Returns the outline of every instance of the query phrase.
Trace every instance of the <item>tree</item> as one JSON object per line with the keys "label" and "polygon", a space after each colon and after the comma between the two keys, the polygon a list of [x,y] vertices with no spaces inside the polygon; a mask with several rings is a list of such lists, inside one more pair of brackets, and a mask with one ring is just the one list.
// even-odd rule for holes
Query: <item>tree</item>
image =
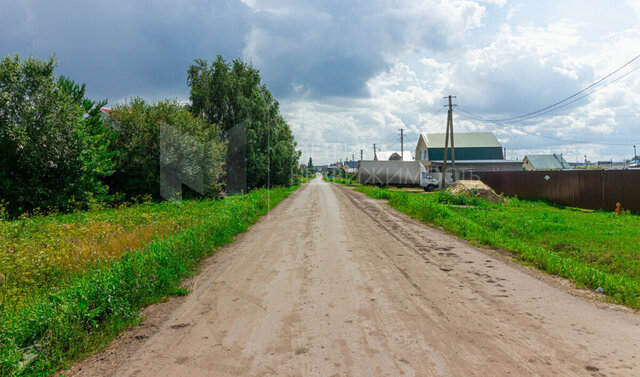
{"label": "tree", "polygon": [[289,126],[279,113],[279,105],[271,93],[261,81],[259,71],[251,65],[236,59],[229,64],[220,56],[210,64],[204,59],[196,59],[188,70],[188,83],[190,87],[191,112],[199,118],[206,119],[207,123],[219,125],[223,131],[223,138],[233,128],[245,124],[247,128],[247,147],[245,160],[247,176],[247,184],[249,188],[261,187],[269,185],[290,185],[297,169],[296,165],[300,155],[295,149],[296,145]]}
{"label": "tree", "polygon": [[47,61],[30,58],[24,60],[17,56],[3,58],[0,64],[0,196],[6,201],[9,214],[13,216],[38,208],[53,208],[64,209],[71,206],[86,205],[94,199],[95,195],[106,192],[100,178],[110,173],[113,166],[111,156],[105,152],[109,137],[102,132],[95,116],[99,109],[98,104],[84,98],[84,86],[78,86],[64,78],[57,79],[54,72],[57,63],[52,55]]}
{"label": "tree", "polygon": [[202,184],[202,194],[215,197],[221,191],[220,182],[226,147],[220,136],[221,132],[217,126],[208,124],[203,119],[194,117],[187,109],[175,100],[168,100],[148,105],[142,98],[133,98],[129,104],[115,106],[112,111],[111,127],[119,132],[112,149],[118,152],[116,172],[109,180],[112,192],[125,193],[128,198],[150,195],[155,199],[161,199],[161,169],[173,173],[169,180],[177,180],[177,184],[186,183],[197,180]]}
{"label": "tree", "polygon": [[108,187],[102,183],[104,178],[109,176],[114,172],[116,152],[109,150],[109,145],[115,138],[117,133],[105,126],[101,109],[108,101],[105,100],[97,102],[85,97],[86,84],[77,85],[72,79],[62,76],[58,78],[58,86],[73,98],[74,102],[80,105],[84,111],[83,120],[78,126],[85,138],[85,145],[81,155],[84,172],[83,176],[84,184],[89,191],[100,198],[108,193]]}
{"label": "tree", "polygon": [[310,169],[313,169],[314,165],[313,167],[313,164],[311,156],[309,159],[308,166],[306,166]]}

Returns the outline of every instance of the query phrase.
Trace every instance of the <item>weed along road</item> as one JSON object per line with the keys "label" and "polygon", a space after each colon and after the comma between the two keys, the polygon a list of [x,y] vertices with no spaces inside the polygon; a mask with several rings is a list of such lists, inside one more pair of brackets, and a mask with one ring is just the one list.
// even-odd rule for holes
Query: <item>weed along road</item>
{"label": "weed along road", "polygon": [[64,376],[348,376],[521,376],[525,375],[592,376],[640,376],[640,315],[585,299],[539,275],[411,219],[376,200],[346,188],[315,179],[290,196],[233,243],[225,247],[205,263],[200,274],[188,283],[190,294],[146,309],[147,322],[120,337],[108,349],[72,367]]}

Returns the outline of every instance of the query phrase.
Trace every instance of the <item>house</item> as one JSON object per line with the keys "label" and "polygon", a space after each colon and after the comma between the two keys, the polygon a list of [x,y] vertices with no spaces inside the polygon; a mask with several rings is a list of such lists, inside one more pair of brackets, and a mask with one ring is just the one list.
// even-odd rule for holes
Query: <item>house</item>
{"label": "house", "polygon": [[398,160],[409,161],[414,161],[413,157],[409,151],[405,151],[402,153],[399,151],[376,151],[374,156],[374,160],[385,161],[394,161]]}
{"label": "house", "polygon": [[[500,143],[494,135],[490,132],[465,132],[463,133],[454,133],[455,151],[455,160],[504,160],[503,148]],[[421,133],[416,148],[416,156],[419,161],[444,161],[445,133]],[[452,152],[450,148],[447,155],[449,159]],[[451,138],[447,146],[451,148]]]}
{"label": "house", "polygon": [[[522,171],[522,161],[505,160],[502,146],[492,132],[464,132],[454,134],[455,151],[455,160],[456,170],[464,172],[503,171]],[[444,163],[445,133],[421,133],[416,148],[417,159],[431,172],[441,171]],[[452,159],[451,152],[451,137],[448,144],[447,164],[451,164]]]}
{"label": "house", "polygon": [[565,160],[562,154],[555,154],[541,155],[526,155],[523,160],[524,168],[529,171],[538,170],[555,170],[572,169],[571,165]]}

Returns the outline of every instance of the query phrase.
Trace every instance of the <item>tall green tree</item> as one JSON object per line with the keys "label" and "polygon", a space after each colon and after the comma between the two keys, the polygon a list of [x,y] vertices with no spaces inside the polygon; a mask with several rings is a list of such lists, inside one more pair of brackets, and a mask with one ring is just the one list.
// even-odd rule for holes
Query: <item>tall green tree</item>
{"label": "tall green tree", "polygon": [[78,125],[79,131],[83,133],[85,140],[85,145],[81,155],[83,170],[83,185],[89,188],[99,199],[108,192],[108,187],[103,184],[103,180],[114,172],[116,152],[110,150],[109,146],[118,134],[104,124],[104,113],[100,110],[107,102],[106,100],[100,101],[95,101],[85,96],[86,84],[77,84],[71,79],[61,75],[58,79],[58,87],[71,96],[74,102],[83,108],[83,119]]}
{"label": "tall green tree", "polygon": [[175,100],[167,100],[150,104],[139,98],[133,98],[128,104],[115,106],[112,110],[110,123],[112,128],[119,133],[111,149],[118,153],[116,171],[108,180],[112,192],[124,193],[128,198],[150,195],[155,199],[161,199],[161,173],[163,169],[171,172],[178,183],[188,183],[195,180],[202,185],[201,190],[204,195],[215,196],[221,191],[221,182],[226,144],[221,138],[221,130],[215,125],[208,124],[204,119],[193,116],[190,111]]}
{"label": "tall green tree", "polygon": [[227,63],[220,55],[209,64],[206,60],[196,59],[188,70],[188,83],[190,87],[191,110],[196,116],[206,119],[208,123],[219,125],[225,133],[236,127],[246,125],[247,131],[245,164],[247,177],[247,184],[249,188],[261,187],[269,185],[290,185],[297,170],[297,164],[300,154],[296,149],[296,144],[289,126],[279,113],[279,104],[265,85],[261,83],[259,71],[249,64],[237,59]]}
{"label": "tall green tree", "polygon": [[100,110],[98,104],[84,98],[84,86],[77,86],[69,80],[55,77],[56,60],[53,56],[46,60],[31,58],[23,60],[18,56],[2,58],[0,65],[0,198],[6,201],[9,214],[16,215],[38,208],[65,208],[71,205],[85,205],[93,200],[97,194],[105,193],[105,188],[100,179],[111,172],[113,165],[111,156],[106,150],[109,136],[102,131],[94,115]]}

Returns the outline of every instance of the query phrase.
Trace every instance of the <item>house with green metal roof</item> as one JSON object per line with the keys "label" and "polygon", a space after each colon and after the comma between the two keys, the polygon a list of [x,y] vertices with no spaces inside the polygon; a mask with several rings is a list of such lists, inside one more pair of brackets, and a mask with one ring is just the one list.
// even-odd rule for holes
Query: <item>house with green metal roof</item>
{"label": "house with green metal roof", "polygon": [[564,158],[561,154],[557,154],[553,154],[541,155],[526,155],[523,160],[525,170],[556,170],[571,169],[570,165]]}
{"label": "house with green metal roof", "polygon": [[[462,132],[453,134],[453,139],[449,136],[447,160],[448,167],[453,168],[451,149],[452,140],[454,143],[456,175],[476,172],[499,171],[522,171],[522,161],[505,160],[502,146],[492,132]],[[435,173],[439,172],[443,169],[445,142],[446,135],[442,133],[421,133],[416,148],[416,157],[430,172]]]}
{"label": "house with green metal roof", "polygon": [[[502,146],[495,136],[490,132],[464,132],[460,133],[455,133],[453,138],[455,157],[456,160],[504,160],[504,155]],[[417,161],[443,161],[444,157],[445,141],[446,137],[445,133],[421,133],[416,148]],[[448,145],[448,160],[451,159],[451,148],[452,140],[450,134]]]}

